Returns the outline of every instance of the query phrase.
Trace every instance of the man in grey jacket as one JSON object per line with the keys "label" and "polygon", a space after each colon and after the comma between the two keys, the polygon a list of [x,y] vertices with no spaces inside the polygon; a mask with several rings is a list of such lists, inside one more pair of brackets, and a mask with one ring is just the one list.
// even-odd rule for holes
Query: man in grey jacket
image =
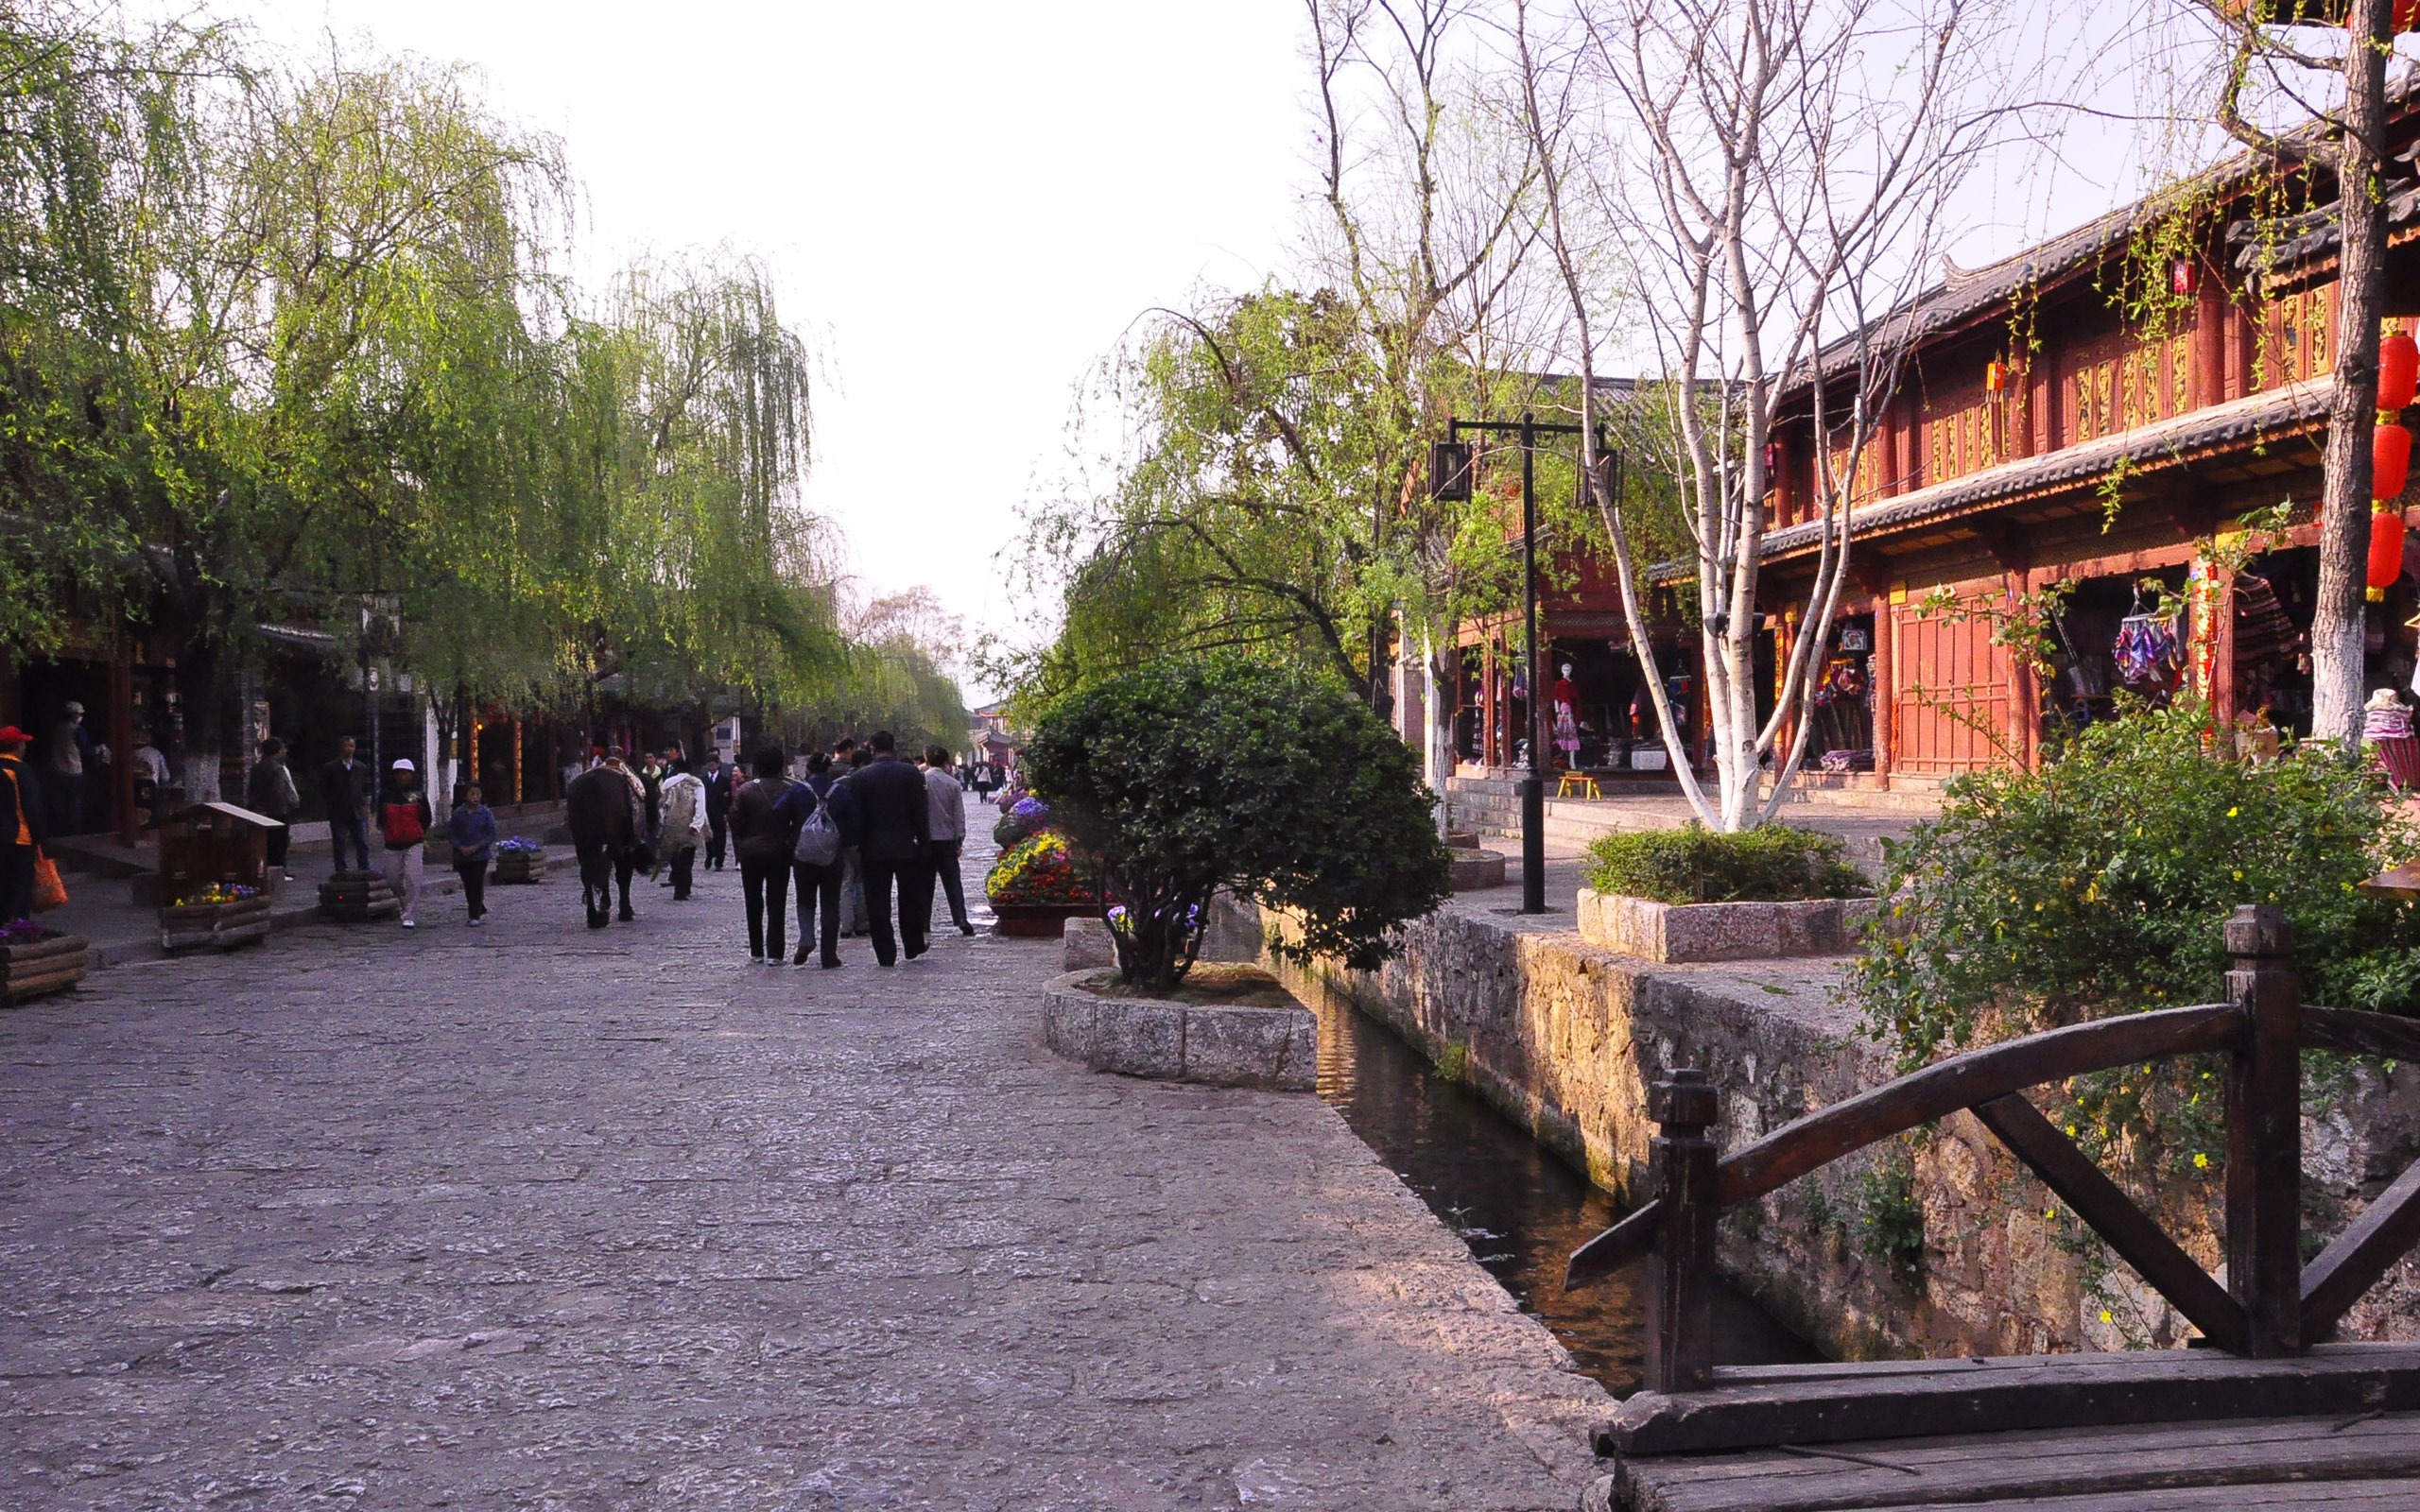
{"label": "man in grey jacket", "polygon": [[[927,852],[941,889],[946,896],[953,921],[963,936],[976,934],[967,913],[960,872],[960,855],[967,830],[963,786],[952,768],[951,753],[935,745],[926,748],[925,781],[929,804],[930,845]],[[926,889],[927,930],[933,890]]]}

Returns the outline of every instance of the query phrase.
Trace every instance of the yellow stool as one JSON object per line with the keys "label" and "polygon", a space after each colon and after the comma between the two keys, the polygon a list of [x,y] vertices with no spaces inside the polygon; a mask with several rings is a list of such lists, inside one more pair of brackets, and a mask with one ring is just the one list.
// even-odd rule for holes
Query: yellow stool
{"label": "yellow stool", "polygon": [[1572,797],[1576,787],[1580,796],[1590,799],[1600,799],[1601,795],[1597,782],[1593,777],[1583,773],[1567,770],[1562,774],[1556,794],[1558,798]]}

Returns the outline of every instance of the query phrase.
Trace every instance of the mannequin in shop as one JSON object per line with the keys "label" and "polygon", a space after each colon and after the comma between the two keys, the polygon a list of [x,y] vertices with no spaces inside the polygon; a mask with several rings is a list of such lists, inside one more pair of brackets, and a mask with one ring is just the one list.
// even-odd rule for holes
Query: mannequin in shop
{"label": "mannequin in shop", "polygon": [[1576,690],[1572,679],[1573,665],[1567,662],[1560,665],[1558,678],[1552,686],[1553,743],[1559,754],[1559,765],[1566,768],[1575,766],[1580,741],[1576,716]]}

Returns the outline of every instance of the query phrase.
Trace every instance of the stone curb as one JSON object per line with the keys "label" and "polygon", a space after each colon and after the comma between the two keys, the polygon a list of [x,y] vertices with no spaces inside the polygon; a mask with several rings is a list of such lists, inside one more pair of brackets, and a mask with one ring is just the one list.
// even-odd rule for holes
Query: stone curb
{"label": "stone curb", "polygon": [[1057,976],[1045,988],[1044,1038],[1051,1050],[1094,1070],[1152,1079],[1306,1092],[1316,1087],[1318,1038],[1316,1016],[1308,1009],[1190,1005],[1169,1000],[1102,997],[1085,988],[1100,973],[1084,970]]}
{"label": "stone curb", "polygon": [[[96,971],[138,961],[160,959],[164,956],[155,931],[144,936],[94,943],[90,954],[90,969]],[[279,934],[320,920],[317,888],[299,881],[291,885],[297,890],[293,901],[272,896],[269,919],[270,934]],[[424,880],[422,894],[424,898],[458,893],[459,880],[450,874],[444,878]]]}

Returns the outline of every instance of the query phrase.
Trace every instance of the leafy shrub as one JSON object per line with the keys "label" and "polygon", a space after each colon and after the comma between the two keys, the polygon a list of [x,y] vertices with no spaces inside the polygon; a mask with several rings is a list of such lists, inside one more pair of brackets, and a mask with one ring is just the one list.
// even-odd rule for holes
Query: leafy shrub
{"label": "leafy shrub", "polygon": [[1335,956],[1355,969],[1374,968],[1392,954],[1398,926],[1431,911],[1448,895],[1449,859],[1431,824],[1432,797],[1418,779],[1416,753],[1341,687],[1231,655],[1152,664],[1070,693],[1047,710],[1027,752],[1027,773],[1080,854],[1101,868],[1104,904],[1123,908],[1111,924],[1125,979],[1174,986],[1196,957],[1212,894],[1222,887],[1246,900],[1300,913],[1304,934],[1289,957]]}
{"label": "leafy shrub", "polygon": [[2204,753],[2205,707],[2183,704],[2088,727],[2039,771],[1981,772],[1953,781],[1942,814],[1892,850],[1890,926],[1875,932],[1848,984],[1873,1029],[1919,1062],[1945,1043],[1966,1045],[1987,1022],[2013,1034],[2118,1013],[2219,1000],[2223,994],[2223,922],[2238,903],[2281,905],[2294,930],[2296,965],[2312,1002],[2410,1012],[2420,990],[2420,915],[2411,904],[2362,896],[2356,885],[2387,864],[2411,857],[2420,835],[2380,802],[2385,791],[2369,770],[2311,750],[2261,765]]}
{"label": "leafy shrub", "polygon": [[1097,893],[1077,867],[1063,835],[1045,830],[1017,843],[997,860],[984,881],[986,896],[994,904],[1089,904],[1097,902]]}
{"label": "leafy shrub", "polygon": [[1599,835],[1587,848],[1584,872],[1592,888],[1675,904],[1737,902],[1775,902],[1865,896],[1872,890],[1863,874],[1844,858],[1843,844],[1837,836],[1773,824],[1737,833],[1714,833],[1693,820],[1683,829]]}

